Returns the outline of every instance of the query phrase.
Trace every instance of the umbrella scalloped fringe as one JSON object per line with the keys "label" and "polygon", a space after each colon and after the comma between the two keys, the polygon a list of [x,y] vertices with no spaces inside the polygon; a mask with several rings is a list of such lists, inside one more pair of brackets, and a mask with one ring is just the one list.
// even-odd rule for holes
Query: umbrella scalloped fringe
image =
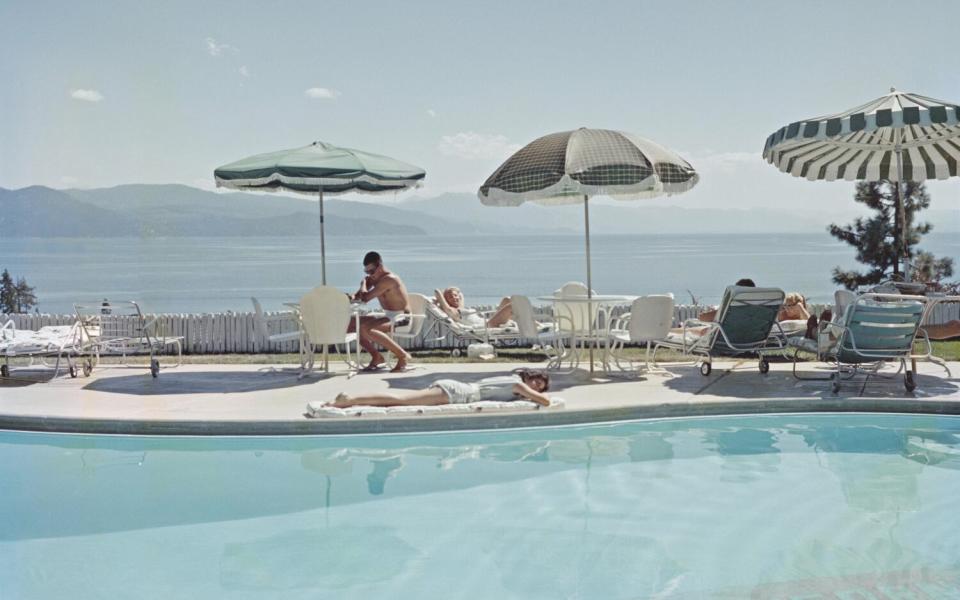
{"label": "umbrella scalloped fringe", "polygon": [[525,192],[510,192],[493,187],[477,192],[482,204],[489,206],[518,206],[528,201],[546,205],[570,205],[583,203],[583,196],[595,197],[602,196],[622,201],[638,200],[678,194],[692,189],[699,182],[699,175],[695,174],[685,182],[675,183],[663,183],[655,175],[636,184],[617,186],[595,186],[583,185],[566,175],[555,184],[543,189]]}
{"label": "umbrella scalloped fringe", "polygon": [[[383,186],[382,190],[366,190],[353,187],[345,190],[330,190],[324,189],[324,196],[330,196],[351,193],[370,195],[376,195],[399,192],[422,187],[424,183],[422,179],[413,180],[409,179],[387,180],[366,176],[348,179],[330,178],[298,178],[275,174],[267,177],[246,179],[225,179],[215,176],[216,186],[235,190],[267,192],[272,193],[287,192],[316,197],[321,186],[342,186],[346,184],[369,183]],[[277,183],[288,185],[314,186],[314,190],[301,190],[270,185]],[[384,184],[389,181],[389,185]]]}

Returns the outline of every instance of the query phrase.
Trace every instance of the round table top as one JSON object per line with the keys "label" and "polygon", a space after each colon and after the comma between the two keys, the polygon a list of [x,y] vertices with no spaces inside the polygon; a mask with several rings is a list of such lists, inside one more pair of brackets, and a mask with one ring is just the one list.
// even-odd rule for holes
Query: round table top
{"label": "round table top", "polygon": [[[374,316],[381,315],[386,315],[382,310],[365,303],[357,302],[351,302],[350,304],[351,312],[357,314],[362,314]],[[283,305],[291,308],[298,312],[300,308],[299,302],[284,302]]]}

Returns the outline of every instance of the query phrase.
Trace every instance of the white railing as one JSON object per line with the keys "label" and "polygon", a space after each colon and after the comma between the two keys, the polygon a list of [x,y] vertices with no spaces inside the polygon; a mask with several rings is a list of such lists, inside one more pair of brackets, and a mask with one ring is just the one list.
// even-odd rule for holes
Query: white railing
{"label": "white railing", "polygon": [[[162,335],[182,337],[184,354],[259,353],[293,353],[298,351],[298,341],[272,342],[258,338],[254,325],[255,317],[253,312],[147,315],[158,319],[158,332]],[[35,330],[48,325],[69,325],[75,323],[76,315],[24,314],[0,315],[0,324],[10,320],[17,329]],[[451,348],[464,345],[449,334],[437,341],[438,332],[445,332],[444,328],[437,328],[429,315],[421,337],[402,343],[410,349]],[[266,317],[271,334],[297,331],[297,325],[291,312],[266,312]],[[933,307],[926,324],[941,324],[954,319],[960,319],[960,303],[944,303]],[[703,307],[678,304],[675,308],[674,326],[686,319],[697,317]],[[135,335],[136,319],[130,316],[129,323],[122,322],[128,317],[116,317],[121,320],[117,332],[121,333],[124,326],[130,327],[129,335]],[[828,305],[810,305],[812,314],[819,315]],[[536,307],[538,314],[546,320],[549,306]],[[614,316],[630,309],[624,307],[613,312]],[[489,310],[496,307],[480,306],[478,310]]]}

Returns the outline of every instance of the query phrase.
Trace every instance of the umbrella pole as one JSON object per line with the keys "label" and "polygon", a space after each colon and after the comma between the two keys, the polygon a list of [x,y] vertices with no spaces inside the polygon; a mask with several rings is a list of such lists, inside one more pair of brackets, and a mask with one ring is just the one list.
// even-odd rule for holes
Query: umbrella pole
{"label": "umbrella pole", "polygon": [[594,364],[593,341],[592,303],[590,300],[592,296],[591,260],[590,249],[589,204],[589,196],[584,194],[584,210],[585,228],[586,250],[587,276],[587,291],[588,301],[587,305],[588,311],[587,315],[589,336],[588,340],[590,367],[590,372],[592,377],[594,370]]}
{"label": "umbrella pole", "polygon": [[895,147],[897,171],[896,193],[897,201],[898,218],[900,222],[899,243],[897,261],[903,260],[903,277],[906,282],[911,282],[910,267],[908,256],[907,233],[907,225],[905,215],[905,203],[902,195],[901,188],[903,176],[902,159],[902,149],[901,144],[902,138],[902,134],[898,128],[897,133],[897,139]]}
{"label": "umbrella pole", "polygon": [[319,217],[320,231],[321,251],[322,285],[326,285],[325,253],[324,219],[324,197],[322,184],[318,186],[319,204]]}
{"label": "umbrella pole", "polygon": [[[319,206],[319,218],[320,230],[321,252],[321,263],[322,277],[321,281],[323,286],[326,286],[325,251],[324,220],[324,197],[322,184],[318,184]],[[323,350],[323,362],[325,372],[329,373],[329,366],[328,347],[324,343]]]}

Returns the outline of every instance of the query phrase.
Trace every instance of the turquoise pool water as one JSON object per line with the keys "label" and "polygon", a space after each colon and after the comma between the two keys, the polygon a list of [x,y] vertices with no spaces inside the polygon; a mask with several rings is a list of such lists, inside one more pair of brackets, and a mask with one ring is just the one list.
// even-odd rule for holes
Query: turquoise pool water
{"label": "turquoise pool water", "polygon": [[0,432],[0,598],[766,598],[960,598],[960,418],[880,415],[775,415],[744,418],[692,419],[520,431],[393,436],[285,438],[172,438],[85,436]]}

